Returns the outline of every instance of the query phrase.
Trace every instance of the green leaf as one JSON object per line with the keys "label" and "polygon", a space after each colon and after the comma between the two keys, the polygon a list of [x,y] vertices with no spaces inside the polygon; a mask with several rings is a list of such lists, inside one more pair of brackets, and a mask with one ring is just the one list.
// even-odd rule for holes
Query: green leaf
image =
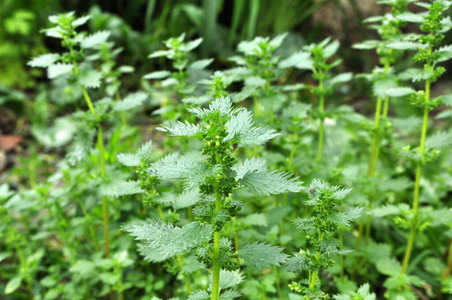
{"label": "green leaf", "polygon": [[170,55],[173,52],[169,50],[158,50],[160,51],[156,51],[152,53],[148,56],[148,58],[152,58],[166,56],[166,57]]}
{"label": "green leaf", "polygon": [[126,166],[132,167],[137,166],[141,163],[141,161],[137,154],[123,153],[121,153],[117,155],[117,158],[120,163]]}
{"label": "green leaf", "polygon": [[167,122],[162,125],[162,127],[157,127],[156,129],[160,131],[166,132],[173,136],[194,136],[203,131],[201,127],[197,124],[192,124],[187,121],[184,123],[180,121],[176,121],[174,122]]}
{"label": "green leaf", "polygon": [[140,183],[137,181],[128,181],[118,185],[114,194],[116,195],[114,196],[120,196],[136,194],[142,193],[146,192],[140,187]]}
{"label": "green leaf", "polygon": [[288,192],[299,192],[303,187],[301,186],[302,182],[297,181],[298,177],[291,178],[291,174],[284,172],[268,171],[265,165],[265,160],[253,157],[252,159],[246,159],[243,163],[237,164],[234,168],[237,173],[236,178],[240,183],[242,185],[248,188],[252,191],[262,195],[278,194]]}
{"label": "green leaf", "polygon": [[213,58],[209,59],[204,59],[198,60],[192,63],[189,67],[189,69],[196,70],[200,70],[204,69],[211,64],[214,60]]}
{"label": "green leaf", "polygon": [[442,95],[441,98],[442,102],[446,105],[450,107],[452,107],[452,94],[447,94],[449,95]]}
{"label": "green leaf", "polygon": [[245,263],[261,272],[264,268],[270,268],[272,265],[279,266],[286,260],[287,256],[286,254],[282,253],[283,248],[275,246],[268,244],[255,242],[255,243],[246,245],[242,247],[238,250],[237,254],[245,260]]}
{"label": "green leaf", "polygon": [[406,70],[406,72],[408,76],[413,82],[422,81],[428,80],[433,75],[432,72],[429,71],[424,69],[415,68],[411,68],[411,69]]}
{"label": "green leaf", "polygon": [[339,74],[331,79],[329,83],[332,87],[333,86],[340,83],[344,83],[350,81],[353,77],[353,75],[350,71],[349,73],[345,73]]}
{"label": "green leaf", "polygon": [[388,90],[387,89],[386,95],[392,97],[399,97],[404,96],[415,93],[417,91],[413,89],[408,87],[398,87],[396,88],[392,88]]}
{"label": "green leaf", "polygon": [[27,64],[28,66],[35,67],[49,67],[59,60],[60,59],[60,55],[58,54],[54,54],[50,53],[48,54],[44,54],[36,57],[30,60]]}
{"label": "green leaf", "polygon": [[265,214],[259,213],[255,213],[248,215],[242,219],[243,224],[247,225],[256,226],[267,226],[268,222],[267,217]]}
{"label": "green leaf", "polygon": [[227,290],[220,295],[220,299],[232,299],[237,298],[242,296],[242,295],[239,291],[232,289],[228,289],[230,290]]}
{"label": "green leaf", "polygon": [[[75,28],[79,26],[84,25],[89,19],[90,21],[91,16],[83,16],[85,17],[80,17],[71,22],[71,25]],[[49,18],[50,20],[50,17]]]}
{"label": "green leaf", "polygon": [[140,106],[147,98],[148,100],[148,94],[144,92],[136,92],[131,94],[130,94],[120,102],[116,102],[113,107],[113,110],[118,111],[125,111]]}
{"label": "green leaf", "polygon": [[350,221],[354,220],[358,218],[362,215],[363,209],[363,208],[358,207],[350,209],[347,213],[335,213],[329,216],[329,220],[337,224],[343,225],[346,226],[350,226]]}
{"label": "green leaf", "polygon": [[243,145],[261,144],[274,137],[280,135],[273,130],[266,127],[253,127],[253,118],[252,113],[245,109],[241,109],[227,121],[225,125],[227,129],[228,135],[223,140],[234,140]]}
{"label": "green leaf", "polygon": [[[282,69],[297,67],[298,65],[303,66],[311,65],[312,67],[312,62],[310,56],[312,55],[308,52],[304,51],[302,52],[298,52],[293,54],[287,58],[279,62],[278,67]],[[306,68],[309,69],[311,68]]]}
{"label": "green leaf", "polygon": [[329,58],[335,54],[339,48],[340,44],[339,41],[335,40],[327,45],[323,50],[323,54],[325,58]]}
{"label": "green leaf", "polygon": [[62,63],[57,63],[48,67],[47,72],[47,74],[49,79],[54,79],[60,76],[69,74],[73,69],[73,65],[72,64]]}
{"label": "green leaf", "polygon": [[[220,290],[230,288],[237,285],[241,282],[242,282],[244,278],[240,271],[238,270],[229,271],[221,269],[220,272],[220,278],[219,282]],[[211,275],[210,277],[210,281],[212,281]],[[211,283],[210,286],[212,286]]]}
{"label": "green leaf", "polygon": [[185,52],[189,52],[194,49],[198,47],[202,42],[203,40],[202,38],[198,38],[198,39],[190,41],[182,45],[180,49]]}
{"label": "green leaf", "polygon": [[238,109],[232,107],[232,103],[229,97],[222,97],[215,100],[210,104],[208,109],[194,108],[192,108],[186,109],[190,112],[196,116],[197,118],[204,119],[216,113],[219,113],[222,118],[226,118],[231,116],[235,111],[243,109],[244,108]]}
{"label": "green leaf", "polygon": [[366,40],[364,42],[352,45],[352,48],[357,49],[364,50],[368,50],[377,48],[381,42],[382,41],[374,40]]}
{"label": "green leaf", "polygon": [[189,189],[191,190],[186,190],[173,199],[173,208],[177,210],[180,209],[192,206],[199,202],[201,198],[201,194],[199,193],[199,189]]}
{"label": "green leaf", "polygon": [[150,73],[147,74],[143,76],[143,79],[161,79],[166,78],[171,75],[171,72],[164,70],[162,71],[158,71]]}
{"label": "green leaf", "polygon": [[288,33],[283,33],[276,36],[269,41],[269,46],[273,49],[279,48],[285,39],[287,37]]}
{"label": "green leaf", "polygon": [[201,300],[210,299],[211,296],[210,295],[208,292],[201,290],[193,293],[186,299],[189,300]]}
{"label": "green leaf", "polygon": [[312,265],[312,261],[306,256],[304,251],[301,251],[301,253],[294,253],[292,257],[287,258],[285,263],[284,266],[287,271],[292,273],[299,274],[306,270],[311,270],[313,266]]}
{"label": "green leaf", "polygon": [[287,92],[296,91],[309,88],[309,86],[305,84],[301,83],[297,83],[299,84],[287,85],[285,85],[282,90],[283,92]]}
{"label": "green leaf", "polygon": [[94,131],[85,128],[77,131],[77,135],[68,152],[66,158],[71,165],[74,166],[85,159],[92,147]]}
{"label": "green leaf", "polygon": [[85,71],[80,74],[78,79],[79,83],[87,88],[99,88],[101,84],[102,73],[99,72],[95,70],[90,69],[90,70]]}
{"label": "green leaf", "polygon": [[377,261],[376,266],[379,272],[385,275],[390,276],[396,276],[400,275],[402,268],[399,262],[394,259],[387,257],[389,258],[384,258]]}
{"label": "green leaf", "polygon": [[245,86],[250,87],[264,87],[266,84],[266,80],[258,76],[250,76],[252,77],[247,77],[245,80]]}
{"label": "green leaf", "polygon": [[403,12],[405,13],[398,14],[396,17],[396,18],[405,22],[417,23],[421,23],[425,21],[425,20],[424,16],[419,14],[415,14],[411,12]]}
{"label": "green leaf", "polygon": [[425,145],[427,148],[434,149],[438,149],[445,146],[452,144],[452,134],[451,134],[444,132],[437,132],[437,133],[427,138]]}
{"label": "green leaf", "polygon": [[81,40],[80,44],[81,48],[94,48],[107,42],[107,40],[109,37],[111,33],[110,31],[99,31],[95,33],[90,35],[89,35]]}
{"label": "green leaf", "polygon": [[390,43],[386,46],[386,47],[397,50],[415,50],[424,48],[428,47],[425,45],[420,43],[408,41],[398,41]]}
{"label": "green leaf", "polygon": [[182,253],[200,245],[210,239],[213,233],[213,228],[208,224],[202,224],[198,222],[192,222],[182,227],[178,227],[161,221],[156,221],[148,219],[146,222],[136,222],[124,227],[128,232],[138,240],[142,242],[143,247],[151,249],[160,254],[160,258],[166,259]]}
{"label": "green leaf", "polygon": [[6,285],[5,290],[5,294],[9,294],[13,292],[19,288],[22,282],[22,275],[18,275],[20,276],[13,277],[11,280],[10,279]]}

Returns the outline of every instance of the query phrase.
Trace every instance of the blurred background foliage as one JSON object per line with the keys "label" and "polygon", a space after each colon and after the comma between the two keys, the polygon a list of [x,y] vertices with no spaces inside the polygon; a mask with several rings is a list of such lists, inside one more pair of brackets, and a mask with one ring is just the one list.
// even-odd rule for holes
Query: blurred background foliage
{"label": "blurred background foliage", "polygon": [[[92,18],[89,24],[91,30],[109,29],[112,33],[112,37],[116,44],[124,48],[121,59],[139,69],[131,84],[139,82],[139,76],[145,71],[155,68],[154,63],[165,64],[164,60],[154,62],[146,59],[147,54],[161,47],[162,41],[185,32],[188,38],[203,37],[204,42],[199,54],[204,57],[213,56],[217,58],[217,63],[227,64],[226,57],[231,55],[239,41],[252,39],[256,36],[272,36],[284,32],[291,32],[291,37],[287,40],[285,49],[289,52],[307,42],[320,40],[328,34],[343,31],[344,28],[331,28],[336,20],[347,20],[345,24],[359,24],[363,16],[362,8],[353,0],[308,0],[304,1],[292,0],[282,1],[260,0],[236,0],[232,1],[210,0],[189,1],[185,0],[136,0],[132,1],[116,0],[112,1],[98,0],[85,1],[73,0],[64,1],[50,0],[2,0],[0,6],[0,85],[22,89],[33,88],[39,78],[37,71],[26,67],[26,62],[29,58],[59,47],[56,42],[49,39],[44,40],[44,35],[38,29],[48,27],[47,19],[49,15],[67,11],[76,11],[78,15],[90,14]],[[361,36],[366,34],[365,29],[360,25],[356,28],[348,28],[347,34],[338,37],[347,42],[351,40],[361,40]],[[322,18],[328,11],[334,12],[334,18]]]}

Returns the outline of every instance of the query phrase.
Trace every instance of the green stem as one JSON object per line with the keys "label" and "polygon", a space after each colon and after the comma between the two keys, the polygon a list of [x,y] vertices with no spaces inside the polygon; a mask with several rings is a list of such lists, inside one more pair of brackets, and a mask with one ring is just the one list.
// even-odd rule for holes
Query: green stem
{"label": "green stem", "polygon": [[189,279],[186,274],[185,275],[182,271],[183,265],[182,257],[183,256],[179,255],[177,256],[177,260],[179,264],[181,271],[182,274],[184,279],[187,291],[189,295],[193,292],[192,291],[191,285]]}
{"label": "green stem", "polygon": [[[416,175],[414,192],[413,205],[413,212],[411,228],[406,250],[405,253],[402,266],[402,274],[405,274],[409,263],[410,257],[415,236],[417,227],[417,216],[419,201],[420,178],[421,176],[421,166],[419,162],[416,171]],[[427,79],[425,89],[425,102],[423,118],[423,123],[421,135],[420,146],[420,153],[422,158],[425,151],[425,146],[428,123],[429,110],[427,105],[430,99],[430,81]]]}
{"label": "green stem", "polygon": [[[315,287],[315,282],[316,284],[317,277],[319,270],[312,272],[312,276],[310,280],[309,289],[312,291],[314,291]],[[316,255],[316,262],[319,262],[320,260],[321,253],[319,252],[317,252]]]}
{"label": "green stem", "polygon": [[97,237],[95,233],[94,228],[92,225],[92,222],[91,217],[88,213],[85,206],[82,201],[78,198],[78,202],[81,208],[86,220],[88,224],[89,230],[93,240],[94,245],[96,250],[99,250],[99,245],[97,239]]}
{"label": "green stem", "polygon": [[[213,265],[213,269],[212,292],[212,296],[211,300],[218,300],[219,298],[220,286],[219,288],[220,272],[219,258],[220,252],[220,235],[219,231],[215,231],[214,234],[214,246]],[[218,212],[221,208],[221,196],[219,192],[217,186],[216,201],[216,206],[215,211]]]}
{"label": "green stem", "polygon": [[280,283],[280,274],[279,270],[275,265],[274,270],[276,274],[276,283],[278,298],[280,300],[282,300],[282,297]]}
{"label": "green stem", "polygon": [[323,115],[324,111],[324,104],[323,85],[323,79],[319,79],[319,90],[323,93],[320,97],[319,109],[320,113],[320,122],[319,133],[318,150],[317,161],[321,161],[322,159],[323,148],[324,130],[324,119]]}

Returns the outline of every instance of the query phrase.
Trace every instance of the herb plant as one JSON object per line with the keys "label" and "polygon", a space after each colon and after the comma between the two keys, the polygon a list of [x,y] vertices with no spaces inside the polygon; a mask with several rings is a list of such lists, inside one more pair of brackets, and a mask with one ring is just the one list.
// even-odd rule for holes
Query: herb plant
{"label": "herb plant", "polygon": [[[282,248],[263,243],[256,243],[245,245],[235,252],[231,252],[230,246],[231,242],[226,238],[221,238],[221,230],[240,210],[241,203],[233,198],[233,191],[245,187],[252,191],[263,195],[276,194],[287,192],[299,192],[302,184],[288,174],[269,171],[265,166],[265,161],[255,157],[238,164],[232,154],[232,145],[244,146],[263,143],[277,135],[274,130],[264,127],[254,127],[251,113],[244,108],[234,108],[228,98],[218,98],[206,109],[193,108],[188,110],[202,121],[198,124],[184,123],[179,121],[165,124],[159,129],[175,136],[188,136],[195,137],[203,141],[202,160],[173,153],[152,164],[149,169],[150,174],[161,179],[183,179],[186,188],[199,189],[202,194],[213,197],[194,208],[195,221],[180,227],[154,220],[149,220],[139,226],[134,226],[129,231],[140,240],[144,247],[165,259],[195,249],[199,260],[211,267],[212,283],[209,292],[199,291],[191,296],[197,299],[219,299],[221,290],[234,286],[239,282],[240,275],[237,269],[236,256],[242,257],[247,265],[259,269],[284,262],[286,256],[281,253]],[[226,289],[225,294],[238,297],[240,293]]]}

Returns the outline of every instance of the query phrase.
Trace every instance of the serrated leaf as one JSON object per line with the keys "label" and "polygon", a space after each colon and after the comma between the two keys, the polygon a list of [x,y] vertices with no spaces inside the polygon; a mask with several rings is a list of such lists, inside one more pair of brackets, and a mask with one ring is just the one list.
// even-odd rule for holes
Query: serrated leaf
{"label": "serrated leaf", "polygon": [[117,196],[120,196],[136,194],[142,193],[146,192],[140,187],[140,183],[137,181],[128,181],[118,185],[115,192],[113,193]]}
{"label": "serrated leaf", "polygon": [[162,127],[157,127],[156,129],[160,131],[166,132],[173,136],[194,136],[201,132],[202,132],[202,128],[197,124],[193,124],[186,121],[184,123],[180,121],[177,121],[173,122],[167,122],[162,125]]}
{"label": "serrated leaf", "polygon": [[211,297],[209,293],[205,291],[201,290],[193,293],[186,299],[189,300],[202,300],[209,299]]}
{"label": "serrated leaf", "polygon": [[189,52],[194,49],[198,47],[202,42],[203,40],[202,38],[198,38],[198,39],[190,41],[186,43],[181,46],[181,50],[185,52]]}
{"label": "serrated leaf", "polygon": [[48,77],[49,79],[53,79],[63,75],[66,75],[73,71],[73,65],[65,63],[57,63],[48,67],[47,72]]}
{"label": "serrated leaf", "polygon": [[143,79],[161,79],[166,78],[171,75],[171,72],[164,70],[162,71],[158,71],[150,73],[147,74],[143,76]]}
{"label": "serrated leaf", "polygon": [[27,64],[28,66],[35,67],[48,67],[52,65],[61,58],[59,54],[55,54],[49,53],[51,54],[44,54],[36,57],[30,60]]}
{"label": "serrated leaf", "polygon": [[213,228],[208,224],[202,224],[198,222],[192,222],[182,227],[178,227],[161,221],[156,221],[148,219],[147,221],[135,222],[125,227],[125,228],[131,235],[136,237],[135,239],[141,242],[144,248],[148,248],[159,254],[161,259],[163,260],[182,253],[202,244],[206,241],[210,239],[213,233]]}
{"label": "serrated leaf", "polygon": [[302,182],[297,181],[298,177],[292,177],[292,175],[284,172],[268,171],[265,165],[265,160],[253,157],[252,159],[247,159],[242,163],[235,165],[234,169],[237,173],[236,178],[242,185],[248,188],[252,191],[263,195],[278,194],[288,192],[299,192],[303,187],[301,186]]}
{"label": "serrated leaf", "polygon": [[238,143],[242,145],[261,144],[274,137],[280,135],[273,130],[267,127],[253,127],[253,118],[252,113],[245,109],[241,109],[232,116],[230,118],[225,125],[227,129],[228,134],[223,140],[234,140]]}
{"label": "serrated leaf", "polygon": [[227,290],[220,295],[220,299],[232,299],[237,298],[242,296],[242,295],[239,291],[232,289],[228,289],[230,290]]}
{"label": "serrated leaf", "polygon": [[396,88],[392,88],[388,90],[387,89],[386,95],[392,97],[399,97],[404,96],[415,93],[417,91],[413,89],[408,87],[398,87]]}
{"label": "serrated leaf", "polygon": [[311,270],[312,268],[312,260],[308,259],[306,255],[298,253],[294,253],[291,257],[287,258],[284,267],[287,271],[297,274],[299,274],[306,270]]}
{"label": "serrated leaf", "polygon": [[415,68],[411,68],[411,69],[406,70],[406,72],[409,77],[413,82],[422,81],[428,80],[432,76],[432,72],[428,71],[429,70]]}
{"label": "serrated leaf", "polygon": [[83,16],[85,17],[80,17],[71,22],[71,24],[73,27],[77,27],[83,25],[89,20],[90,20],[91,16]]}
{"label": "serrated leaf", "polygon": [[200,70],[204,69],[211,64],[214,60],[213,58],[209,59],[204,59],[198,60],[192,63],[189,67],[189,69],[196,70]]}
{"label": "serrated leaf", "polygon": [[339,74],[331,79],[329,83],[332,87],[333,86],[340,83],[344,83],[349,81],[353,78],[353,74],[350,72],[346,73]]}
{"label": "serrated leaf", "polygon": [[148,98],[148,94],[144,92],[138,92],[130,94],[121,101],[115,103],[113,107],[113,110],[118,111],[125,111],[139,106]]}
{"label": "serrated leaf", "polygon": [[102,73],[99,72],[91,69],[81,73],[78,79],[79,83],[87,88],[99,88],[101,84]]}
{"label": "serrated leaf", "polygon": [[117,158],[119,162],[126,166],[132,167],[134,166],[138,166],[141,162],[140,158],[135,154],[125,153],[121,153],[117,155]]}
{"label": "serrated leaf", "polygon": [[191,190],[186,190],[180,194],[173,198],[172,204],[173,208],[177,210],[180,209],[192,206],[199,202],[201,198],[201,194],[199,193],[199,189],[189,189]]}
{"label": "serrated leaf", "polygon": [[329,220],[337,224],[343,225],[346,226],[350,226],[350,221],[354,220],[358,218],[362,215],[363,209],[363,208],[358,207],[350,209],[347,213],[336,213],[332,214],[329,216]]}
{"label": "serrated leaf", "polygon": [[110,31],[99,31],[95,33],[90,35],[89,35],[82,39],[80,43],[81,48],[94,48],[105,43],[109,37],[111,33]]}
{"label": "serrated leaf", "polygon": [[[240,272],[239,270],[228,271],[226,270],[221,269],[220,272],[220,278],[219,282],[220,290],[227,289],[237,285],[241,282],[243,281],[244,277]],[[211,275],[210,277],[210,282],[211,280]]]}
{"label": "serrated leaf", "polygon": [[143,144],[142,145],[136,153],[140,160],[145,161],[150,158],[150,156],[152,152],[152,141],[149,141]]}
{"label": "serrated leaf", "polygon": [[451,134],[444,132],[437,132],[437,133],[427,138],[425,144],[426,147],[432,149],[438,149],[445,146],[452,144],[452,134]]}
{"label": "serrated leaf", "polygon": [[224,118],[228,117],[233,114],[233,112],[237,111],[238,110],[232,107],[232,103],[229,97],[222,97],[217,99],[216,99],[210,104],[208,109],[195,108],[191,108],[187,109],[190,113],[194,114],[197,118],[204,119],[213,114],[218,113],[219,113],[222,118]]}
{"label": "serrated leaf", "polygon": [[286,254],[282,253],[283,248],[275,246],[268,244],[255,242],[255,243],[246,245],[242,247],[238,250],[237,254],[245,260],[245,263],[261,272],[264,268],[270,268],[271,265],[280,266],[286,260],[287,256]]}

